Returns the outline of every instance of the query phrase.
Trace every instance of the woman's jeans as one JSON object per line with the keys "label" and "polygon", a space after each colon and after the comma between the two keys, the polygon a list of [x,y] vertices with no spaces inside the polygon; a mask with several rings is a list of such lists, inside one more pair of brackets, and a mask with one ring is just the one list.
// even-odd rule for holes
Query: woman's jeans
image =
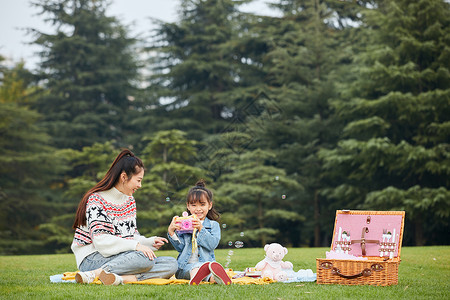
{"label": "woman's jeans", "polygon": [[79,267],[80,271],[86,272],[101,268],[105,271],[119,275],[135,275],[138,281],[153,278],[163,278],[168,279],[174,275],[178,267],[176,259],[172,257],[158,257],[152,260],[145,256],[143,252],[137,251],[126,251],[113,256],[107,257],[102,256],[99,252],[95,252],[85,257]]}

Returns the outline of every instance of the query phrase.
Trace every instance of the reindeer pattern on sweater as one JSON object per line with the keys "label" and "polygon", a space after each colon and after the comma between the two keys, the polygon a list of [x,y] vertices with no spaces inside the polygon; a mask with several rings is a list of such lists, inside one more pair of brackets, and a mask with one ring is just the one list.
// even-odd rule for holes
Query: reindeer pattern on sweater
{"label": "reindeer pattern on sweater", "polygon": [[134,199],[131,195],[123,204],[114,204],[106,201],[97,193],[93,193],[88,199],[86,206],[86,226],[78,227],[75,232],[73,243],[80,246],[88,245],[92,243],[93,238],[99,235],[107,234],[127,239],[133,239],[135,235],[139,235],[136,224],[136,204]]}

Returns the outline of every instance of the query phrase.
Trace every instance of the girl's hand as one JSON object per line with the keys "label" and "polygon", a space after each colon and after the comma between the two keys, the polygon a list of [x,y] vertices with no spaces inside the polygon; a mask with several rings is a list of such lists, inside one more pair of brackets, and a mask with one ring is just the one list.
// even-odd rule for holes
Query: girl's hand
{"label": "girl's hand", "polygon": [[175,230],[177,230],[181,229],[181,227],[180,223],[176,223],[175,221],[178,216],[174,216],[172,219],[172,220],[168,228],[168,232],[170,236],[173,236],[175,232]]}
{"label": "girl's hand", "polygon": [[154,260],[156,257],[155,253],[148,247],[140,244],[139,242],[136,247],[136,251],[138,251],[143,252],[145,256],[147,256],[150,260]]}
{"label": "girl's hand", "polygon": [[155,237],[155,241],[153,245],[156,249],[159,249],[162,245],[163,247],[164,243],[168,243],[168,240],[165,238],[159,237]]}
{"label": "girl's hand", "polygon": [[193,228],[199,229],[197,230],[200,232],[202,228],[202,224],[200,220],[196,219],[195,218],[192,222]]}

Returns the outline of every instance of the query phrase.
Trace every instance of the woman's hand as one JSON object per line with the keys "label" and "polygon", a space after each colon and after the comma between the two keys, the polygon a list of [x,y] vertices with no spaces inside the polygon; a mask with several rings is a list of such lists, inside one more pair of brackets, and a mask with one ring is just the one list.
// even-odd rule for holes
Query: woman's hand
{"label": "woman's hand", "polygon": [[162,245],[163,247],[164,243],[168,243],[168,240],[165,238],[159,237],[155,237],[154,243],[153,246],[157,249],[159,249]]}
{"label": "woman's hand", "polygon": [[138,251],[143,252],[145,256],[147,256],[150,260],[154,260],[156,257],[155,253],[148,247],[140,244],[139,242],[136,247],[136,251]]}
{"label": "woman's hand", "polygon": [[174,216],[172,219],[172,220],[168,228],[168,232],[170,236],[173,236],[175,232],[175,230],[177,230],[181,229],[181,227],[180,223],[176,223],[175,221],[178,216]]}

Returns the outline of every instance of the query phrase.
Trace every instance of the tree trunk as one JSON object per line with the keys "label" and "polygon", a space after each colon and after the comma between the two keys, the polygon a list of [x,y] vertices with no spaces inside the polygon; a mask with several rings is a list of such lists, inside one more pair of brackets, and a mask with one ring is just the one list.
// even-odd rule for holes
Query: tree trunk
{"label": "tree trunk", "polygon": [[[167,162],[167,157],[168,151],[167,147],[164,147],[163,152],[163,163],[166,164]],[[168,172],[164,171],[163,176],[163,181],[166,182],[167,182],[167,173]]]}
{"label": "tree trunk", "polygon": [[418,246],[424,246],[426,241],[425,242],[425,238],[423,234],[423,223],[421,217],[417,216],[416,217],[414,222],[415,232],[415,245]]}
{"label": "tree trunk", "polygon": [[[263,217],[263,213],[262,202],[260,198],[259,197],[258,204],[258,221],[259,227],[261,230],[264,226]],[[262,248],[266,243],[266,238],[263,234],[261,237]]]}
{"label": "tree trunk", "polygon": [[319,198],[317,188],[314,192],[314,225],[315,223],[314,232],[314,245],[315,247],[319,247],[321,246],[320,237],[320,223]]}

